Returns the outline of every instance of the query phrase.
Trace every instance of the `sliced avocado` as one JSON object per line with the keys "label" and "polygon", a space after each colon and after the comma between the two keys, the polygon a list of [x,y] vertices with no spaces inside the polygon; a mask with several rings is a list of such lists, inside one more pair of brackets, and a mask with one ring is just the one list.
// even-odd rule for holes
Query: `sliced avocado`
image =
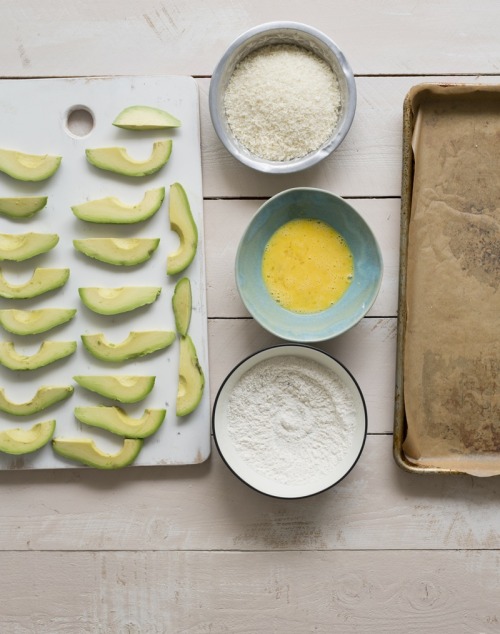
{"label": "sliced avocado", "polygon": [[3,388],[0,388],[0,411],[13,415],[19,416],[30,415],[41,411],[56,403],[66,399],[72,395],[74,390],[73,386],[42,386],[37,391],[33,398],[29,401],[21,403],[16,403],[8,399]]}
{"label": "sliced avocado", "polygon": [[109,147],[89,149],[86,150],[86,155],[88,162],[98,168],[127,176],[140,177],[155,173],[161,169],[169,160],[172,148],[172,140],[167,139],[154,142],[152,152],[149,158],[143,161],[134,160],[123,147]]}
{"label": "sliced avocado", "polygon": [[46,234],[29,232],[22,234],[0,234],[0,260],[19,261],[23,261],[47,252],[55,247],[59,240],[58,234]]}
{"label": "sliced avocado", "polygon": [[29,299],[58,288],[64,285],[69,278],[70,272],[69,268],[36,268],[30,280],[20,285],[11,285],[5,279],[0,269],[0,297],[11,299]]}
{"label": "sliced avocado", "polygon": [[15,179],[23,181],[42,181],[52,176],[58,169],[62,159],[60,156],[42,155],[34,155],[12,150],[4,149],[0,149],[0,171],[5,173]]}
{"label": "sliced avocado", "polygon": [[34,425],[29,429],[14,428],[5,430],[0,433],[0,451],[8,454],[19,455],[30,453],[36,451],[48,443],[54,433],[56,424],[56,420],[47,420],[49,421],[40,422]]}
{"label": "sliced avocado", "polygon": [[6,330],[14,334],[21,335],[29,335],[42,333],[71,320],[76,314],[76,309],[45,308],[45,309],[28,310],[6,309],[0,310],[0,325]]}
{"label": "sliced avocado", "polygon": [[143,356],[165,348],[171,345],[175,338],[175,332],[169,331],[132,331],[125,340],[120,343],[116,344],[108,342],[102,333],[81,336],[82,341],[86,349],[95,357],[104,361],[119,362]]}
{"label": "sliced avocado", "polygon": [[22,218],[29,218],[46,206],[48,197],[8,197],[0,198],[0,213],[13,219]]}
{"label": "sliced avocado", "polygon": [[196,253],[198,240],[198,233],[196,224],[193,217],[188,199],[185,191],[180,183],[173,183],[170,188],[169,212],[170,228],[178,234],[180,241],[179,248],[168,256],[167,261],[167,274],[172,275],[179,273],[189,266],[193,259]]}
{"label": "sliced avocado", "polygon": [[12,370],[21,371],[34,370],[43,367],[72,354],[76,351],[76,342],[72,341],[51,341],[47,340],[42,342],[38,350],[35,354],[26,356],[17,353],[13,342],[0,342],[0,364]]}
{"label": "sliced avocado", "polygon": [[155,376],[112,375],[82,375],[72,377],[80,386],[108,398],[124,403],[135,403],[144,399],[153,389],[155,382]]}
{"label": "sliced avocado", "polygon": [[177,394],[176,409],[177,416],[184,416],[194,411],[200,402],[203,394],[205,382],[203,371],[199,363],[195,347],[189,335],[180,338],[179,375],[178,390]]}
{"label": "sliced avocado", "polygon": [[90,238],[84,239],[73,240],[73,244],[76,249],[85,255],[96,260],[117,266],[133,266],[144,262],[151,258],[152,255],[158,247],[160,240],[159,238]]}
{"label": "sliced avocado", "polygon": [[89,466],[101,469],[115,469],[127,466],[134,462],[143,445],[143,439],[124,439],[122,448],[115,453],[105,453],[98,448],[93,440],[88,438],[61,438],[53,438],[52,444],[54,451],[58,454],[64,457],[81,463]]}
{"label": "sliced avocado", "polygon": [[126,205],[115,197],[108,197],[91,201],[74,206],[71,208],[74,214],[80,219],[85,221],[94,223],[121,224],[131,224],[146,220],[156,213],[161,206],[165,196],[165,188],[162,187],[146,191],[141,201],[134,205]]}
{"label": "sliced avocado", "polygon": [[114,126],[130,130],[152,130],[178,127],[182,124],[177,118],[165,111],[154,107],[137,105],[128,107],[121,111],[113,122]]}
{"label": "sliced avocado", "polygon": [[176,330],[179,335],[184,336],[187,334],[190,322],[192,310],[192,297],[191,286],[189,278],[185,277],[179,280],[175,286],[172,301]]}
{"label": "sliced avocado", "polygon": [[97,427],[127,438],[145,438],[150,436],[156,432],[164,421],[166,414],[166,409],[145,409],[144,414],[139,418],[130,417],[122,408],[118,407],[97,406],[95,407],[77,407],[74,411],[75,417],[81,422],[90,426]]}
{"label": "sliced avocado", "polygon": [[104,315],[114,315],[129,312],[143,306],[153,303],[157,299],[161,292],[161,287],[131,287],[106,288],[100,287],[84,287],[78,289],[81,299],[85,306],[94,312]]}

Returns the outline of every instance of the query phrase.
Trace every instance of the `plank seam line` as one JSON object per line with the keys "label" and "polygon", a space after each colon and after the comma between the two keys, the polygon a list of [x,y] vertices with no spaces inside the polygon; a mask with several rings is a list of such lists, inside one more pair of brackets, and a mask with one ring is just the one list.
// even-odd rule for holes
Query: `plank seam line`
{"label": "plank seam line", "polygon": [[349,553],[353,552],[364,553],[382,553],[391,552],[398,553],[403,552],[438,553],[469,553],[473,552],[500,553],[500,548],[481,548],[379,548],[332,548],[316,549],[312,548],[308,549],[257,549],[250,550],[228,549],[131,549],[55,549],[10,549],[0,550],[0,552],[7,553],[83,553],[87,554],[106,553],[200,553],[212,554],[216,553],[229,554],[273,554],[294,552],[301,553],[335,553],[344,552]]}

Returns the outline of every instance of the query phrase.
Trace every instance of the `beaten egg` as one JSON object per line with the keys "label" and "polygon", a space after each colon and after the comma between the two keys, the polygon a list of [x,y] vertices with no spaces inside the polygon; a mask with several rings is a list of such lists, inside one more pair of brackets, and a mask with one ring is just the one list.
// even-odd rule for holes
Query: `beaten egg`
{"label": "beaten egg", "polygon": [[342,297],[352,282],[354,266],[352,254],[343,236],[321,219],[297,218],[286,223],[273,234],[265,247],[262,264],[262,273],[264,282],[269,293],[282,307],[297,313],[312,313],[326,310]]}

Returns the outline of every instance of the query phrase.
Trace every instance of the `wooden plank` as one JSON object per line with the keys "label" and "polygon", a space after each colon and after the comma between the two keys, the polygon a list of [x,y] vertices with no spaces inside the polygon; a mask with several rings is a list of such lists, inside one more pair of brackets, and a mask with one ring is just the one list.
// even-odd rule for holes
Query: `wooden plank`
{"label": "wooden plank", "polygon": [[[240,239],[252,217],[264,201],[248,200],[209,200],[204,202],[207,272],[207,294],[208,313],[210,317],[238,317],[249,316],[239,296],[235,282],[234,267],[236,252]],[[372,229],[383,254],[383,277],[380,292],[368,316],[397,316],[397,307],[399,268],[399,235],[400,199],[355,199],[348,201],[360,214]]]}
{"label": "wooden plank", "polygon": [[426,81],[439,82],[457,82],[499,84],[500,78],[499,74],[494,77],[372,77],[357,78],[358,104],[353,124],[344,142],[332,155],[317,165],[299,174],[285,175],[263,175],[242,165],[230,155],[217,138],[209,117],[208,106],[209,79],[199,80],[200,92],[204,197],[267,197],[290,187],[307,186],[327,189],[341,196],[356,197],[399,196],[401,191],[402,113],[404,98],[410,87]]}
{"label": "wooden plank", "polygon": [[497,633],[499,624],[500,553],[488,551],[412,552],[387,551],[383,552],[316,552],[240,553],[201,552],[173,553],[144,552],[62,553],[0,553],[0,566],[9,573],[1,576],[2,611],[0,615],[0,630],[12,634],[55,634],[77,631],[81,634],[133,633],[246,634],[254,633],[299,634],[306,632],[372,634],[377,631],[386,634],[414,634]]}
{"label": "wooden plank", "polygon": [[[248,488],[232,474],[214,451],[210,460],[198,466],[158,468],[134,468],[117,472],[101,472],[85,469],[60,472],[0,472],[0,551],[53,550],[99,551],[104,550],[216,550],[239,551],[410,550],[500,549],[500,526],[498,518],[500,479],[463,476],[417,476],[401,471],[392,459],[392,436],[369,436],[359,464],[339,485],[313,498],[291,501],[268,498]],[[420,555],[417,551],[412,560],[417,566]]]}
{"label": "wooden plank", "polygon": [[258,24],[275,20],[290,20],[306,23],[325,31],[343,49],[356,74],[399,74],[498,73],[498,47],[497,32],[500,10],[496,0],[476,0],[473,8],[464,0],[422,0],[416,4],[411,0],[385,1],[357,0],[355,4],[315,2],[291,3],[287,0],[255,0],[251,3],[230,3],[218,0],[208,3],[201,0],[180,0],[160,3],[155,0],[123,0],[119,3],[55,1],[43,5],[24,0],[14,3],[4,3],[0,32],[0,52],[3,76],[53,75],[126,74],[210,74],[229,43],[242,32]]}

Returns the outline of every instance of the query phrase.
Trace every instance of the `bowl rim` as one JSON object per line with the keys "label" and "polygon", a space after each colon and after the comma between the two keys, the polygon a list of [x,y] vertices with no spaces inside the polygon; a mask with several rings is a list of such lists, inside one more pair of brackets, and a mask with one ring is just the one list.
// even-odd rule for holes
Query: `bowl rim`
{"label": "bowl rim", "polygon": [[278,337],[285,338],[279,329],[274,328],[270,325],[264,325],[250,308],[248,304],[238,278],[238,265],[245,240],[248,234],[257,218],[263,211],[265,207],[275,200],[298,191],[320,192],[348,206],[366,226],[372,237],[374,246],[380,263],[380,273],[371,300],[366,306],[364,312],[357,321],[348,324],[341,330],[333,335],[327,335],[305,340],[286,337],[286,340],[298,344],[311,344],[331,340],[343,334],[351,329],[364,318],[375,302],[379,294],[383,278],[383,260],[381,248],[371,228],[358,211],[343,198],[340,196],[322,188],[310,187],[302,187],[298,186],[284,190],[272,196],[267,200],[263,202],[248,222],[239,242],[235,257],[235,261],[234,272],[236,285],[240,298],[248,312],[265,330]]}
{"label": "bowl rim", "polygon": [[[332,488],[344,480],[357,464],[363,452],[366,443],[368,432],[368,413],[365,398],[358,381],[346,366],[331,354],[312,345],[291,342],[267,346],[249,354],[238,362],[226,375],[217,391],[212,410],[211,421],[212,436],[219,455],[229,470],[242,482],[251,489],[261,494],[274,499],[295,500],[311,498]],[[355,388],[359,394],[363,410],[363,437],[356,456],[351,465],[341,477],[334,482],[316,491],[307,494],[296,496],[284,496],[263,491],[245,480],[228,462],[220,446],[216,430],[216,412],[218,403],[224,389],[232,375],[245,363],[272,350],[289,349],[289,356],[293,355],[292,349],[301,348],[311,350],[318,356],[325,356],[338,365],[345,371],[352,381]]]}
{"label": "bowl rim", "polygon": [[[313,166],[331,154],[344,140],[353,122],[357,103],[357,94],[355,78],[351,67],[345,55],[333,40],[319,29],[300,22],[288,21],[272,21],[255,26],[242,33],[232,41],[218,62],[212,74],[209,90],[209,110],[213,126],[217,135],[230,154],[242,163],[258,171],[271,174],[288,174],[303,170]],[[280,30],[301,31],[315,38],[330,49],[337,59],[345,79],[348,89],[349,98],[346,105],[346,115],[341,125],[330,139],[319,149],[304,156],[287,161],[270,161],[259,157],[253,154],[249,156],[240,152],[222,125],[217,106],[217,99],[222,79],[223,71],[232,54],[249,39],[262,35],[270,31]]]}

